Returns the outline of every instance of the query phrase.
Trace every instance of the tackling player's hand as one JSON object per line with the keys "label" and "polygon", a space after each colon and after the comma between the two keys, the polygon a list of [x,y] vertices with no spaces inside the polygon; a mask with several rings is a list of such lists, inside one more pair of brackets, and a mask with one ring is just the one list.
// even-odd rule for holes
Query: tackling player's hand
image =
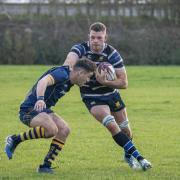
{"label": "tackling player's hand", "polygon": [[36,104],[35,102],[34,110],[35,110],[39,112],[44,111],[42,110],[46,108],[46,105],[44,101],[45,100],[37,100]]}

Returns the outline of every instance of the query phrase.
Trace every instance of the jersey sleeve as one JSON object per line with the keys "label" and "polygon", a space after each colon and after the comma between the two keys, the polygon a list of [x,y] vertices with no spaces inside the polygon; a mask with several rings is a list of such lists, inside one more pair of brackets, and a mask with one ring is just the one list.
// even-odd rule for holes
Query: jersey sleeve
{"label": "jersey sleeve", "polygon": [[108,57],[108,61],[112,64],[114,68],[120,68],[124,67],[123,59],[122,58],[119,52],[115,49],[114,49],[110,55]]}
{"label": "jersey sleeve", "polygon": [[85,51],[85,47],[81,44],[77,44],[75,45],[71,48],[70,52],[73,52],[77,54],[80,59],[83,55],[84,55],[86,50]]}
{"label": "jersey sleeve", "polygon": [[55,70],[48,74],[54,79],[54,83],[61,83],[62,81],[62,83],[67,80],[69,79],[69,75],[68,75],[67,71],[66,71],[63,69],[59,68]]}

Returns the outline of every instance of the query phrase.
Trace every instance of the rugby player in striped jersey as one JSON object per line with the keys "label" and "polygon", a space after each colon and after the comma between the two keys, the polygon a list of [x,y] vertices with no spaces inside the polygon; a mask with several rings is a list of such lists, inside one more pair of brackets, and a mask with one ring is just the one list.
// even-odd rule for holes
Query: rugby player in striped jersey
{"label": "rugby player in striped jersey", "polygon": [[130,128],[126,110],[125,104],[120,96],[119,89],[125,89],[128,85],[128,81],[125,67],[122,58],[120,54],[115,48],[110,45],[106,43],[107,37],[107,32],[106,27],[103,23],[99,22],[95,22],[90,26],[89,31],[89,36],[88,41],[77,44],[73,46],[68,54],[64,64],[72,67],[77,62],[80,57],[86,57],[92,61],[96,63],[97,67],[101,62],[108,62],[115,68],[117,79],[112,81],[108,81],[105,77],[105,73],[100,74],[96,73],[84,86],[80,87],[81,96],[83,101],[91,114],[101,123],[109,130],[113,138],[118,145],[124,148],[124,158],[131,168],[136,169],[141,168],[144,170],[151,168],[151,163],[142,157],[135,147],[132,142],[132,133]]}

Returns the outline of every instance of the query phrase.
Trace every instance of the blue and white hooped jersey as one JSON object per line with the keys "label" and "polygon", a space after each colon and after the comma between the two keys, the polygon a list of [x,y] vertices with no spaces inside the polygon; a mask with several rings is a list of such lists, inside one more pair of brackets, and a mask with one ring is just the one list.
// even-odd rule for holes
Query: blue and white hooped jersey
{"label": "blue and white hooped jersey", "polygon": [[48,74],[52,77],[54,81],[54,85],[50,86],[47,87],[45,92],[44,99],[47,108],[51,108],[50,107],[55,105],[60,98],[65,95],[65,93],[69,91],[72,86],[73,86],[70,81],[69,76],[70,71],[68,66],[60,66],[58,67],[54,67],[50,69],[41,76],[32,88],[28,93],[24,101],[20,106],[20,109],[24,109],[34,107],[35,104],[37,100],[36,90],[38,81]]}
{"label": "blue and white hooped jersey", "polygon": [[[91,51],[89,44],[89,42],[85,42],[83,43],[74,45],[71,49],[71,53],[72,52],[76,53],[79,57],[80,58],[85,57],[91,60],[97,64],[95,65],[97,65],[102,62],[107,62],[111,64],[112,64],[115,69],[124,67],[123,60],[120,54],[116,49],[111,46],[107,44],[104,44],[104,48],[101,53],[95,53]],[[84,97],[100,96],[109,95],[117,91],[116,89],[111,88],[101,85],[96,79],[94,75],[90,80],[90,81],[80,88],[81,96]]]}

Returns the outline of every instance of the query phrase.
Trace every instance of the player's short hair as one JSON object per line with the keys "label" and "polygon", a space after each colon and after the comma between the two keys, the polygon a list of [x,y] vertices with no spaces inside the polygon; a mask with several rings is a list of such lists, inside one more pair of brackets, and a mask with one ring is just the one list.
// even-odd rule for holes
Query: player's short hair
{"label": "player's short hair", "polygon": [[92,30],[96,32],[102,32],[100,31],[105,32],[106,32],[106,27],[103,23],[99,22],[96,22],[92,24],[91,25],[89,29],[90,32]]}
{"label": "player's short hair", "polygon": [[77,70],[81,68],[82,69],[83,69],[88,72],[95,72],[96,71],[96,67],[97,67],[95,63],[92,61],[86,58],[82,58],[76,62],[73,68],[75,70]]}

